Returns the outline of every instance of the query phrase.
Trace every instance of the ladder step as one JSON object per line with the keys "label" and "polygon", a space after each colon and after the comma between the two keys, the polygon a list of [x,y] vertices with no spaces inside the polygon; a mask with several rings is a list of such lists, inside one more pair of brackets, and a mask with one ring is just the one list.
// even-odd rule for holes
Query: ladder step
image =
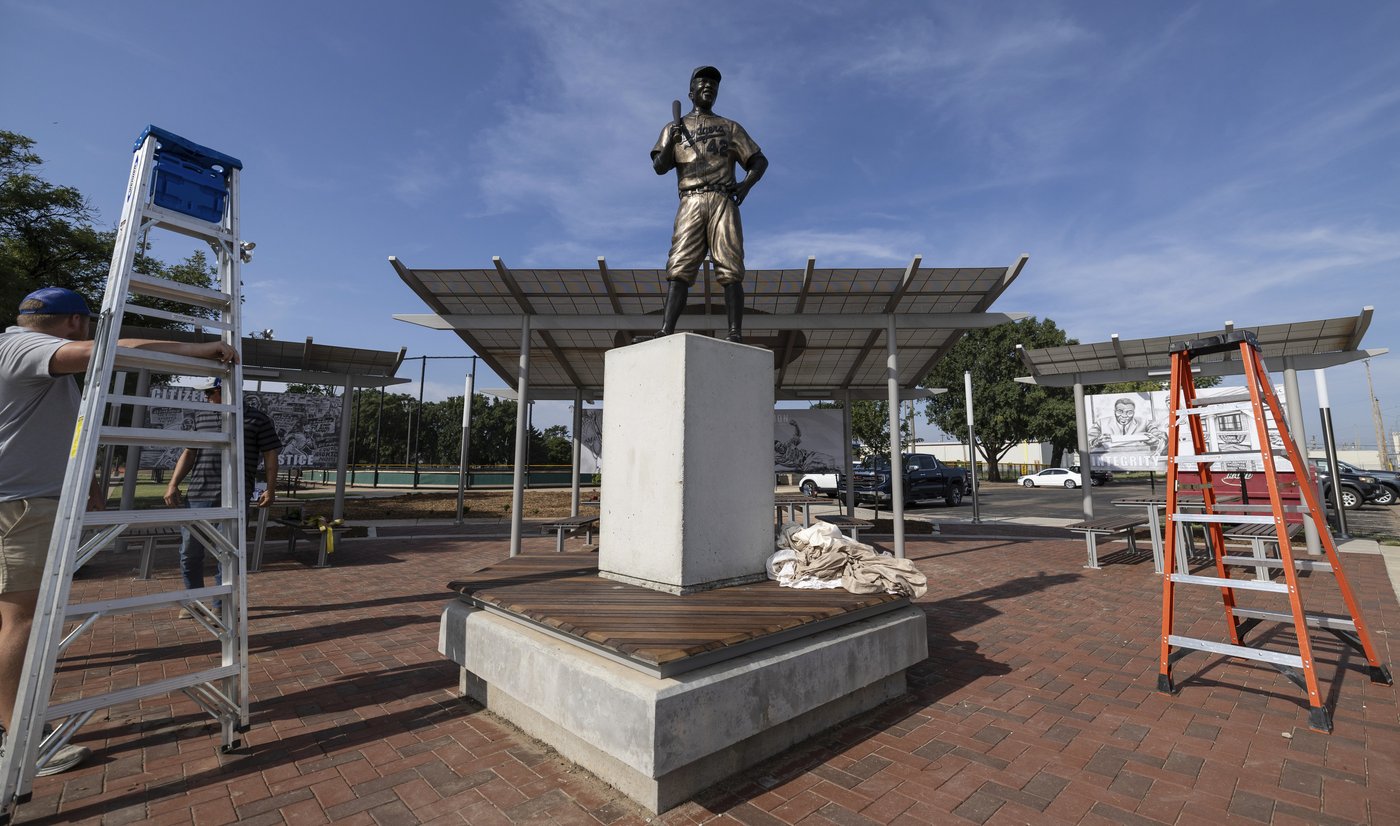
{"label": "ladder step", "polygon": [[83,713],[110,707],[145,698],[165,695],[190,687],[219,680],[239,676],[240,665],[233,664],[177,676],[104,694],[96,695],[49,706],[45,714],[45,721],[52,721]]}
{"label": "ladder step", "polygon": [[245,511],[241,508],[161,508],[159,509],[99,511],[86,512],[83,516],[83,526],[88,527],[100,527],[119,524],[150,525],[180,525],[200,520],[213,521],[238,518]]}
{"label": "ladder step", "polygon": [[228,367],[215,360],[184,356],[151,350],[121,347],[117,347],[114,356],[114,367],[118,370],[133,370],[147,369],[158,372],[189,376],[210,376],[225,377],[229,371]]}
{"label": "ladder step", "polygon": [[130,277],[130,293],[179,302],[221,311],[229,308],[229,297],[221,291],[187,284],[156,276],[132,273]]}
{"label": "ladder step", "polygon": [[219,432],[174,430],[157,428],[104,427],[99,430],[99,440],[101,444],[124,445],[132,445],[146,447],[174,446],[181,447],[222,446],[231,445],[234,440],[229,433]]}
{"label": "ladder step", "polygon": [[1239,451],[1226,451],[1189,455],[1180,455],[1175,458],[1178,465],[1187,464],[1210,464],[1242,457],[1259,458],[1263,454],[1258,450],[1243,450]]}
{"label": "ladder step", "polygon": [[129,303],[124,306],[124,312],[149,317],[158,318],[192,326],[196,328],[207,327],[224,330],[232,330],[232,325],[222,320],[171,312]]}
{"label": "ladder step", "polygon": [[1279,665],[1302,668],[1302,656],[1279,652],[1173,635],[1168,635],[1168,645],[1184,648],[1267,662]]}
{"label": "ladder step", "polygon": [[1191,403],[1192,408],[1208,408],[1214,406],[1229,404],[1237,404],[1243,402],[1252,402],[1251,395],[1247,392],[1239,394],[1221,395],[1195,398]]}
{"label": "ladder step", "polygon": [[[1305,614],[1305,621],[1310,627],[1355,631],[1356,627],[1355,622],[1346,617],[1322,614]],[[1293,617],[1291,613],[1266,611],[1255,609],[1234,608],[1233,612],[1236,617],[1252,618],[1289,624],[1293,624]]]}
{"label": "ladder step", "polygon": [[201,400],[168,399],[120,394],[108,394],[107,398],[108,404],[151,407],[174,408],[221,413],[232,413],[235,409],[234,405],[223,403],[217,404]]}
{"label": "ladder step", "polygon": [[[1265,558],[1261,559],[1250,556],[1223,556],[1221,560],[1223,564],[1244,567],[1265,567],[1277,569],[1285,568],[1283,561],[1275,558]],[[1294,559],[1294,566],[1296,570],[1333,571],[1330,562],[1302,559]]]}
{"label": "ladder step", "polygon": [[146,203],[142,209],[144,219],[143,225],[153,225],[178,233],[205,240],[220,240],[235,241],[233,235],[217,223],[205,221],[196,217],[164,208],[153,203]]}
{"label": "ladder step", "polygon": [[1287,593],[1289,587],[1285,584],[1268,581],[1212,577],[1184,574],[1171,574],[1171,581],[1175,583],[1247,590]]}
{"label": "ladder step", "polygon": [[155,607],[176,605],[188,601],[227,596],[232,594],[232,585],[225,584],[194,589],[147,594],[131,597],[85,603],[69,604],[64,612],[67,619],[79,619],[92,614],[107,616],[136,613]]}
{"label": "ladder step", "polygon": [[1272,515],[1260,515],[1178,512],[1170,514],[1171,521],[1197,523],[1248,524],[1274,524],[1275,520]]}

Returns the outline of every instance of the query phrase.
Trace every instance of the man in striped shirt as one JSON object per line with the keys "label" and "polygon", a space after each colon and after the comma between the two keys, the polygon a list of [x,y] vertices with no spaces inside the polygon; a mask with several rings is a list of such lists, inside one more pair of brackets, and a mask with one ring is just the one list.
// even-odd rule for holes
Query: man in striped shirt
{"label": "man in striped shirt", "polygon": [[[177,461],[165,494],[165,502],[172,507],[179,506],[181,499],[179,485],[188,475],[189,483],[185,496],[185,504],[191,508],[214,508],[220,505],[222,487],[221,480],[222,466],[218,451],[186,447]],[[279,451],[282,446],[270,417],[259,410],[245,406],[243,420],[244,442],[244,502],[251,501],[258,460],[264,460],[267,487],[255,504],[259,507],[268,507],[275,501]],[[186,589],[203,588],[204,546],[189,530],[182,530],[183,539],[180,551],[181,572]],[[195,417],[195,431],[216,432],[221,430],[220,413],[200,410]],[[201,387],[208,401],[217,404],[222,401],[221,379],[209,379]],[[215,582],[219,585],[220,577],[216,570]],[[189,616],[188,611],[182,611],[180,616]]]}

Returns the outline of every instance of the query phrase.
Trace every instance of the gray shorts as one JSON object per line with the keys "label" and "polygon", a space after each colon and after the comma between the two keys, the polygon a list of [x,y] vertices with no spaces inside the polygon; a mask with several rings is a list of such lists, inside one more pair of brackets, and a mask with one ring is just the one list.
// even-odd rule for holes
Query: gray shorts
{"label": "gray shorts", "polygon": [[41,585],[59,503],[58,498],[34,498],[0,502],[0,594],[38,590]]}

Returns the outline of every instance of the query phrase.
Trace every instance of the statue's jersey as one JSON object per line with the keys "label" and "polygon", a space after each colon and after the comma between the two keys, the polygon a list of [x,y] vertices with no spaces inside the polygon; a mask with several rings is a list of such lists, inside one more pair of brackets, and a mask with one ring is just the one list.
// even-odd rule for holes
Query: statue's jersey
{"label": "statue's jersey", "polygon": [[[678,140],[675,152],[678,175],[678,189],[683,192],[700,188],[730,190],[736,186],[734,164],[746,165],[751,157],[761,151],[738,123],[719,116],[694,110],[682,119],[697,145],[693,149],[683,137]],[[671,141],[671,126],[667,123],[652,151],[653,158]]]}

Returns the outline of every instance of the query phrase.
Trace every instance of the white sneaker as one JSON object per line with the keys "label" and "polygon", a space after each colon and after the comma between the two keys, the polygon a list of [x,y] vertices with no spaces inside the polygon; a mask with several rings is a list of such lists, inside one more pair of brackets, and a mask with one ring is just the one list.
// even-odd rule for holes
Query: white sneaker
{"label": "white sneaker", "polygon": [[49,776],[64,772],[78,765],[91,755],[91,751],[88,747],[71,745],[65,746],[57,751],[49,762],[37,770],[36,776]]}
{"label": "white sneaker", "polygon": [[185,619],[192,618],[192,613],[187,609],[181,609],[176,618]]}

